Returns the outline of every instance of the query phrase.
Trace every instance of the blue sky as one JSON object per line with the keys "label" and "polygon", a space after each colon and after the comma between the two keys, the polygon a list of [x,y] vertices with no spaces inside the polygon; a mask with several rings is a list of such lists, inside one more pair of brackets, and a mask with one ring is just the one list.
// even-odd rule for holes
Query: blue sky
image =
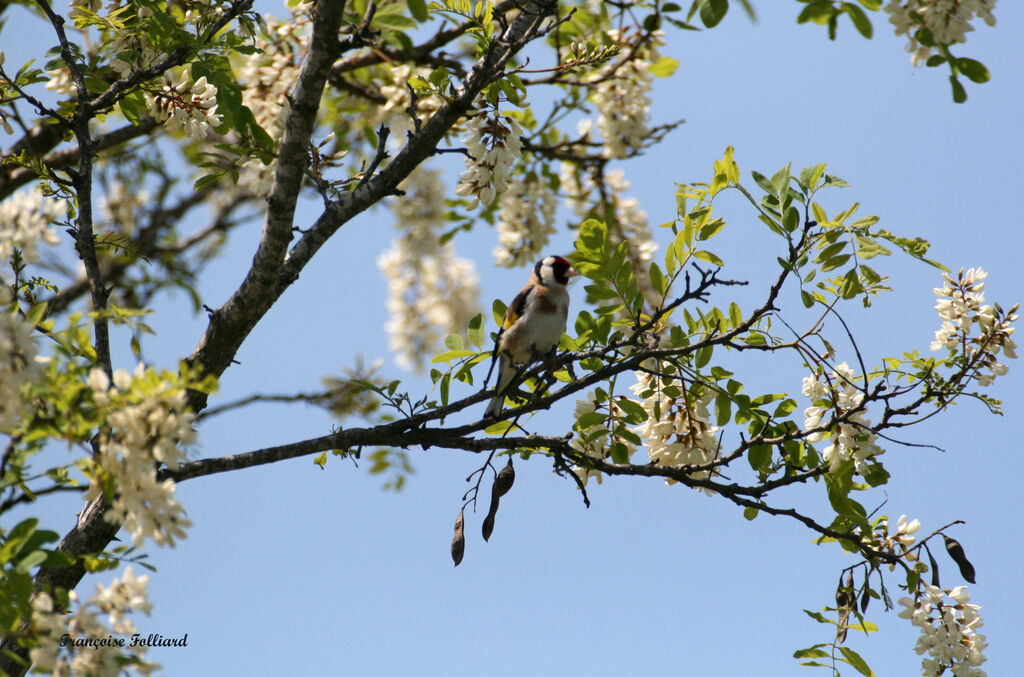
{"label": "blue sky", "polygon": [[[479,539],[480,514],[468,516],[466,560],[454,570],[447,552],[466,477],[480,462],[470,453],[412,450],[415,472],[401,493],[382,492],[381,479],[334,458],[323,472],[309,458],[182,483],[177,491],[195,526],[175,550],[151,550],[153,616],[137,622],[143,632],[190,636],[188,648],[151,650],[167,674],[522,675],[812,675],[789,656],[796,649],[829,639],[827,630],[802,614],[831,603],[839,570],[853,561],[834,546],[814,546],[809,532],[793,521],[763,516],[749,523],[727,502],[637,478],[590,486],[591,509],[585,509],[575,488],[539,459],[517,463],[516,487],[505,497],[489,544]],[[1024,297],[1021,224],[1015,204],[1020,178],[1024,11],[1019,3],[999,3],[995,30],[981,25],[959,52],[985,62],[994,76],[988,85],[968,85],[969,102],[955,106],[942,70],[915,69],[883,18],[875,16],[876,39],[866,42],[845,22],[833,44],[820,26],[796,26],[797,2],[761,2],[757,26],[735,10],[715,31],[670,34],[664,52],[682,62],[673,78],[656,82],[654,119],[688,121],[646,157],[623,166],[653,225],[673,218],[675,182],[710,180],[712,163],[731,144],[744,175],[823,162],[853,185],[825,200],[831,211],[856,200],[888,230],[932,241],[931,255],[952,268],[981,266],[989,271],[988,298],[1008,306]],[[925,533],[957,518],[968,522],[955,532],[979,572],[972,594],[986,620],[988,674],[1012,674],[1019,631],[1019,520],[1011,509],[1024,469],[1016,421],[1024,409],[1019,363],[990,392],[1005,402],[1006,417],[995,417],[969,401],[911,434],[946,450],[891,447],[883,460],[892,474],[884,513],[921,518]],[[221,382],[224,401],[249,393],[312,390],[324,374],[338,373],[357,356],[385,358],[384,374],[402,378],[413,393],[427,386],[401,371],[386,356],[384,288],[374,261],[393,235],[389,213],[377,209],[342,229],[254,332]],[[931,289],[941,282],[937,271],[904,257],[883,263],[897,291],[847,316],[867,356],[926,349],[938,324]],[[321,435],[332,423],[316,410],[257,405],[203,425],[197,456],[219,456]],[[850,639],[881,677],[919,673],[915,627],[874,605],[869,616],[883,631]],[[764,258],[756,220],[734,199],[721,205],[730,223],[713,249],[726,261],[728,276],[756,280]],[[148,358],[167,366],[193,349],[206,318],[191,316],[187,298],[163,301],[152,324],[161,334],[146,345]],[[515,293],[526,273],[488,268],[495,233],[479,228],[456,241],[460,255],[474,259],[482,271],[482,306]],[[236,233],[229,257],[213,266],[201,290],[204,302],[217,307],[238,283],[256,245],[258,223]],[[758,364],[747,384],[798,392],[802,373],[794,363]],[[815,484],[777,498],[825,518],[824,491]],[[62,532],[71,525],[79,503],[70,499],[47,504],[47,525]],[[571,421],[556,409],[530,423],[537,432],[565,431]],[[939,556],[945,587],[960,583],[951,561]],[[34,46],[27,42],[5,45],[9,65]],[[567,251],[572,241],[564,230],[552,251]],[[19,16],[11,10],[5,44]],[[300,218],[313,219],[316,206],[310,202]]]}

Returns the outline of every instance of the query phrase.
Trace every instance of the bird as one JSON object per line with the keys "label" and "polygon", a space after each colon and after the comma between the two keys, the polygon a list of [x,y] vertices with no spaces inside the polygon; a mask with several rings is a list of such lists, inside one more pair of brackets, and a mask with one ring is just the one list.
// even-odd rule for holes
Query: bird
{"label": "bird", "polygon": [[502,413],[506,392],[523,366],[554,350],[564,332],[568,315],[569,297],[567,286],[569,280],[579,274],[565,257],[552,255],[543,258],[535,264],[527,283],[508,306],[497,336],[490,368],[485,383],[498,363],[498,376],[494,394],[485,410],[484,419],[497,419]]}

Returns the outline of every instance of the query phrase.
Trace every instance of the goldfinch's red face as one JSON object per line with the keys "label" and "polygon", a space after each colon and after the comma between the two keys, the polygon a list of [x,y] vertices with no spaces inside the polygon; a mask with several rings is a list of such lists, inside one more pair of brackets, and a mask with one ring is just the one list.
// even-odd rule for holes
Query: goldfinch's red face
{"label": "goldfinch's red face", "polygon": [[564,286],[568,284],[570,278],[578,275],[578,272],[573,269],[570,262],[565,258],[558,256],[547,256],[536,264],[535,268],[535,272],[540,283],[546,286],[551,286],[557,283]]}

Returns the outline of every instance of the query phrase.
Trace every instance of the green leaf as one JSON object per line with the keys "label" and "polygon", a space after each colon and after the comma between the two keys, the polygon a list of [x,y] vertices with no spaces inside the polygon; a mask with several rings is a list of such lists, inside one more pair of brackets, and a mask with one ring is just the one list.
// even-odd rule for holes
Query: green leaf
{"label": "green leaf", "polygon": [[483,326],[483,317],[482,313],[477,313],[469,322],[467,332],[467,337],[471,344],[478,347],[482,347],[484,342],[485,334]]}
{"label": "green leaf", "polygon": [[728,0],[704,0],[704,4],[700,8],[700,17],[702,22],[706,28],[713,28],[723,19],[728,10]]}
{"label": "green leaf", "polygon": [[803,658],[828,658],[829,654],[820,648],[812,647],[811,648],[803,649],[794,652],[793,657],[798,659]]}
{"label": "green leaf", "polygon": [[871,39],[873,32],[873,28],[869,19],[862,9],[856,5],[845,1],[842,6],[844,11],[849,15],[855,27],[864,38]]}
{"label": "green leaf", "polygon": [[35,550],[20,560],[15,569],[20,573],[27,573],[47,559],[47,552],[40,550]]}
{"label": "green leaf", "polygon": [[807,5],[798,15],[797,22],[799,24],[810,22],[820,25],[826,25],[836,12],[831,0],[815,0]]}
{"label": "green leaf", "polygon": [[949,77],[953,93],[953,99],[955,103],[964,103],[967,99],[967,94],[962,84],[954,74]]}
{"label": "green leaf", "polygon": [[986,66],[982,63],[973,59],[961,57],[956,60],[957,69],[974,83],[984,83],[989,81],[991,76]]}
{"label": "green leaf", "polygon": [[416,20],[421,23],[425,22],[428,18],[428,11],[424,0],[407,0],[407,4],[411,13]]}
{"label": "green leaf", "polygon": [[874,677],[874,673],[860,655],[853,650],[845,646],[838,646],[839,649],[842,653],[846,662],[848,663],[864,676],[868,677]]}
{"label": "green leaf", "polygon": [[738,305],[734,302],[731,302],[729,308],[729,317],[733,327],[740,325],[743,321],[742,312]]}
{"label": "green leaf", "polygon": [[751,447],[747,455],[748,461],[752,469],[761,472],[767,472],[771,463],[772,455],[772,447],[764,444],[758,444]]}
{"label": "green leaf", "polygon": [[675,72],[679,65],[679,61],[673,58],[667,56],[663,56],[657,61],[648,65],[647,70],[657,77],[661,78],[670,77]]}
{"label": "green leaf", "polygon": [[790,167],[787,165],[779,170],[771,179],[771,185],[773,194],[777,196],[781,199],[786,193],[788,189],[790,180]]}
{"label": "green leaf", "polygon": [[813,612],[809,610],[803,609],[804,613],[820,623],[827,624],[834,624],[834,622],[824,617],[821,613],[817,612]]}
{"label": "green leaf", "polygon": [[325,451],[318,456],[314,459],[314,463],[322,468],[320,469],[325,469],[327,458],[327,452]]}
{"label": "green leaf", "polygon": [[725,392],[719,392],[715,402],[716,416],[716,424],[720,427],[724,426],[729,423],[731,416],[731,400]]}
{"label": "green leaf", "polygon": [[709,251],[703,250],[698,250],[693,253],[694,257],[712,264],[719,266],[723,266],[724,262],[715,254]]}
{"label": "green leaf", "polygon": [[882,0],[858,0],[864,7],[872,11],[877,11],[881,8],[882,4]]}
{"label": "green leaf", "polygon": [[459,351],[464,349],[463,341],[460,335],[456,334],[449,334],[444,341],[444,345],[452,351]]}

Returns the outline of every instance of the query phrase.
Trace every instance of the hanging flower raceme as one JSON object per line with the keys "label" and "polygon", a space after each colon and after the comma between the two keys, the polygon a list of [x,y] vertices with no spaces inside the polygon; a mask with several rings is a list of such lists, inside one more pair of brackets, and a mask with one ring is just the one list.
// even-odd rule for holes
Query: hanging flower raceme
{"label": "hanging flower raceme", "polygon": [[67,212],[67,204],[62,200],[45,196],[37,185],[30,189],[17,192],[0,202],[0,260],[6,261],[17,247],[25,260],[30,262],[37,259],[39,244],[55,245],[59,242],[57,234],[52,226],[53,222],[64,217]]}
{"label": "hanging flower raceme", "polygon": [[501,196],[498,227],[499,244],[493,251],[496,265],[510,267],[531,263],[540,258],[555,230],[554,219],[557,203],[555,196],[544,181],[537,176],[526,178],[517,178]]}
{"label": "hanging flower raceme", "polygon": [[158,466],[176,469],[186,458],[182,448],[196,438],[192,425],[194,414],[185,408],[185,387],[168,382],[140,364],[133,375],[121,369],[114,372],[113,384],[101,369],[90,372],[89,381],[95,403],[106,412],[106,432],[100,436],[100,453],[96,459],[98,471],[90,487],[88,499],[93,500],[108,487],[113,495],[112,505],[106,516],[108,520],[121,523],[130,534],[136,547],[140,547],[147,538],[161,545],[175,545],[175,540],[185,536],[185,528],[191,525],[175,496],[175,482],[169,478],[159,482],[157,475]]}
{"label": "hanging flower raceme", "polygon": [[199,140],[205,139],[210,129],[221,124],[221,117],[217,112],[217,88],[203,76],[192,82],[189,68],[182,68],[175,77],[170,70],[164,74],[164,85],[161,90],[148,93],[147,99],[148,108],[156,120],[165,123],[167,127],[173,131],[183,131],[186,135]]}
{"label": "hanging flower raceme", "polygon": [[477,111],[466,125],[468,131],[464,138],[468,155],[466,159],[466,169],[460,176],[456,194],[462,197],[474,197],[474,204],[491,205],[497,195],[508,189],[510,175],[514,164],[520,158],[522,145],[521,138],[522,130],[518,122],[508,116],[502,116],[496,108],[485,107]]}
{"label": "hanging flower raceme", "polygon": [[1015,330],[1012,324],[1018,319],[1016,306],[1005,312],[997,305],[985,305],[984,289],[987,272],[980,268],[970,268],[965,272],[962,268],[955,279],[944,272],[945,285],[933,290],[938,299],[935,308],[942,322],[930,347],[932,351],[946,350],[953,354],[961,354],[973,365],[972,376],[980,385],[987,386],[998,376],[1007,373],[1008,367],[998,361],[1001,352],[1005,358],[1017,358],[1016,344],[1011,337]]}
{"label": "hanging flower raceme", "polygon": [[421,369],[446,335],[465,331],[470,318],[477,313],[478,277],[474,264],[457,256],[451,243],[441,244],[437,226],[443,222],[445,190],[438,170],[419,169],[401,186],[406,196],[391,203],[401,234],[378,260],[378,266],[387,281],[388,291],[387,307],[389,319],[385,326],[389,336],[389,344],[400,365]]}
{"label": "hanging flower raceme", "polygon": [[[33,328],[16,314],[11,312],[0,312],[0,432],[8,432],[18,424],[20,415],[25,405],[21,395],[23,386],[34,380],[39,371],[39,366],[36,359],[37,348],[33,335]],[[10,294],[6,287],[0,287],[0,303]]]}
{"label": "hanging flower raceme", "polygon": [[648,66],[659,58],[656,43],[652,40],[637,48],[631,42],[631,38],[617,30],[609,31],[609,37],[621,47],[621,53],[630,55],[625,61],[613,60],[590,76],[589,80],[594,83],[594,91],[591,98],[598,110],[598,127],[604,139],[603,155],[608,158],[622,158],[639,148],[648,135],[651,103],[650,94],[654,77]]}
{"label": "hanging flower raceme", "polygon": [[[114,579],[107,588],[97,583],[95,595],[66,615],[55,608],[53,599],[47,592],[40,592],[33,598],[31,625],[39,645],[31,650],[30,657],[35,669],[58,675],[88,675],[92,677],[115,677],[129,670],[142,674],[150,674],[161,666],[143,660],[148,647],[144,643],[132,644],[124,638],[116,638],[112,635],[131,635],[139,631],[127,614],[141,612],[149,616],[152,606],[147,597],[148,576],[136,577],[131,567],[127,566],[121,579]],[[100,618],[105,614],[109,625],[104,624]],[[128,645],[124,654],[121,649],[122,642]],[[76,601],[78,596],[71,592],[71,600]]]}
{"label": "hanging flower raceme", "polygon": [[[717,436],[719,428],[711,424],[708,406],[714,401],[714,392],[709,388],[675,378],[666,383],[665,378],[645,372],[636,372],[637,383],[629,389],[641,399],[641,404],[648,418],[632,430],[643,439],[651,462],[664,466],[707,466],[719,458],[719,446]],[[713,474],[713,469],[706,468],[688,473],[695,479],[709,479]],[[675,484],[676,480],[668,478],[666,484]],[[714,492],[702,489],[708,495]]]}
{"label": "hanging flower raceme", "polygon": [[970,596],[963,585],[947,591],[931,584],[915,594],[914,598],[904,597],[897,601],[903,608],[898,615],[902,618],[908,619],[922,631],[915,648],[917,654],[928,654],[922,661],[922,676],[929,677],[948,674],[958,677],[983,677],[986,673],[978,667],[987,660],[983,653],[987,645],[985,636],[976,632],[984,623],[978,612],[980,606],[969,604]]}
{"label": "hanging flower raceme", "polygon": [[[823,371],[804,378],[802,392],[813,404],[805,410],[804,431],[811,431],[806,439],[810,444],[830,439],[832,443],[822,451],[823,460],[829,464],[829,472],[836,472],[844,461],[853,460],[856,473],[864,474],[868,472],[868,460],[885,452],[874,441],[878,438],[871,430],[871,424],[862,405],[865,396],[863,391],[855,385],[855,373],[844,361],[826,378]],[[839,423],[823,424],[825,416],[831,412],[836,420],[842,419]]]}
{"label": "hanging flower raceme", "polygon": [[[907,51],[911,52],[913,65],[921,65],[940,46],[947,46],[966,42],[966,34],[974,29],[971,23],[977,16],[990,26],[994,26],[996,22],[993,12],[997,0],[892,0],[883,7],[889,15],[897,36],[908,35]],[[928,31],[928,39],[921,35],[922,31]]]}

